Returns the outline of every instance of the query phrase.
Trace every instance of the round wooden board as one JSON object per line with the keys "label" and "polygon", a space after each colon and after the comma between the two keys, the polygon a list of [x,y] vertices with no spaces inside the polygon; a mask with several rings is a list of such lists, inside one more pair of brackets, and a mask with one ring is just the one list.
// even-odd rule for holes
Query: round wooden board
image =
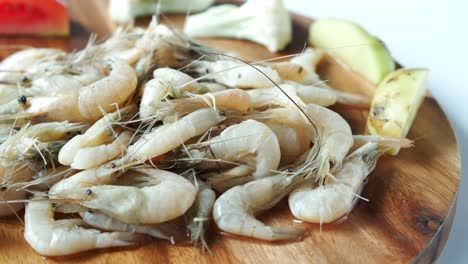
{"label": "round wooden board", "polygon": [[[425,263],[435,261],[446,240],[452,223],[460,172],[460,155],[455,137],[449,122],[440,107],[434,99],[427,98],[421,107],[408,137],[415,140],[415,148],[401,151],[398,156],[381,158],[363,193],[369,202],[360,202],[344,221],[324,226],[320,233],[318,225],[309,225],[311,235],[302,241],[290,243],[269,243],[220,234],[213,230],[208,234],[211,253],[202,254],[199,249],[184,245],[172,245],[165,241],[156,240],[137,247],[100,250],[59,258],[44,258],[32,250],[23,238],[23,227],[15,216],[0,220],[0,263],[52,263],[56,262],[77,263],[215,263],[402,263],[412,262]],[[203,39],[199,41],[225,51],[235,51],[250,62],[302,51],[306,42],[307,29],[313,20],[293,14],[294,26],[294,43],[282,54],[272,54],[259,45],[244,41]],[[330,84],[339,89],[356,91],[368,94],[372,92],[373,87],[357,75],[328,58],[319,67],[322,78],[330,80]],[[77,30],[70,39],[0,38],[0,44],[21,44],[54,47],[70,50],[84,46],[88,35]],[[363,133],[368,111],[335,106],[338,112],[349,121],[355,134]],[[293,219],[284,201],[260,218],[273,225],[291,224]],[[183,16],[171,16],[162,21],[179,28],[183,22]],[[1,50],[0,57],[6,56],[12,50]]]}

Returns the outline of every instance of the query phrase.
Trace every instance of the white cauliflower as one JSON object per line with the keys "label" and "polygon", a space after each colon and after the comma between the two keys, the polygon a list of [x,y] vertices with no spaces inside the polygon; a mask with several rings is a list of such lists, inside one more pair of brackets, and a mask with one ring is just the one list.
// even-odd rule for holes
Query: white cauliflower
{"label": "white cauliflower", "polygon": [[267,47],[270,51],[275,52],[283,49],[291,42],[292,36],[292,26],[290,17],[281,0],[249,0],[240,7],[228,4],[216,6],[212,7],[204,12],[190,16],[187,19],[184,31],[190,36],[199,37],[222,37],[244,39],[259,43]]}
{"label": "white cauliflower", "polygon": [[109,0],[109,15],[113,21],[123,23],[130,21],[137,17],[142,16],[155,14],[158,4],[160,3],[161,12],[166,13],[186,13],[187,11],[196,12],[202,11],[212,5],[215,0]]}

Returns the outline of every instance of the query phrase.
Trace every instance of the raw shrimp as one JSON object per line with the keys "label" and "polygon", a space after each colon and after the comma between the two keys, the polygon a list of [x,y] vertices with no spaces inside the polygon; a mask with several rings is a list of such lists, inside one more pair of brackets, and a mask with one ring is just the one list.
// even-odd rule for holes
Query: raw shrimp
{"label": "raw shrimp", "polygon": [[[370,101],[367,97],[356,94],[336,91],[334,90],[321,88],[313,86],[305,86],[297,83],[289,82],[280,85],[282,91],[276,87],[259,89],[253,89],[248,91],[251,98],[251,107],[255,109],[267,106],[276,106],[289,107],[294,106],[292,100],[301,106],[305,104],[317,104],[323,106],[328,106],[336,104],[334,103],[339,103],[356,107],[369,107]],[[289,97],[285,96],[283,92],[287,93]]]}
{"label": "raw shrimp", "polygon": [[156,115],[159,119],[162,117],[164,121],[173,119],[178,117],[178,115],[192,112],[200,108],[213,108],[214,110],[221,109],[232,110],[240,112],[244,112],[248,110],[250,106],[250,97],[246,91],[239,89],[229,89],[212,93],[207,93],[200,95],[190,95],[193,97],[172,100],[168,102],[159,104],[160,109]]}
{"label": "raw shrimp", "polygon": [[[385,151],[378,143],[369,142],[358,149],[347,157],[344,161],[343,166],[327,184],[315,188],[314,183],[309,181],[292,192],[289,197],[289,206],[293,215],[298,219],[314,223],[329,223],[338,219],[351,211],[354,203],[363,187],[363,183],[369,174],[375,168],[377,160]],[[384,147],[388,148],[395,147],[409,147],[407,139],[402,139],[391,142],[386,142]]]}
{"label": "raw shrimp", "polygon": [[[198,82],[191,83],[193,78],[186,74],[180,71],[168,68],[158,68],[153,73],[153,78],[145,84],[140,106],[140,118],[147,118],[155,114],[161,107],[161,102],[169,95],[175,98],[179,98],[187,92],[192,92],[198,88]],[[190,84],[183,85],[187,83]]]}
{"label": "raw shrimp", "polygon": [[185,229],[180,226],[176,223],[172,222],[168,222],[159,224],[150,224],[144,225],[140,224],[136,225],[123,222],[110,217],[98,211],[88,210],[79,214],[87,224],[93,227],[97,228],[101,230],[112,231],[117,231],[135,233],[149,235],[156,238],[168,240],[173,244],[177,241],[184,239]]}
{"label": "raw shrimp", "polygon": [[86,223],[80,219],[72,219],[54,220],[54,212],[52,208],[52,203],[45,201],[30,201],[26,207],[24,220],[25,224],[24,236],[26,240],[33,249],[40,254],[46,256],[58,256],[71,254],[98,248],[103,248],[134,245],[140,240],[140,236],[126,232],[104,232],[94,229],[85,229]]}
{"label": "raw shrimp", "polygon": [[145,134],[136,142],[128,148],[127,155],[122,158],[119,162],[125,162],[135,160],[142,162],[165,153],[181,145],[190,138],[201,135],[224,120],[225,118],[212,109],[200,109],[191,113],[177,121],[153,128],[151,132]]}
{"label": "raw shrimp", "polygon": [[350,106],[357,107],[365,108],[367,109],[370,105],[370,98],[359,94],[328,89],[317,87],[315,85],[311,86],[306,86],[298,84],[294,84],[297,94],[305,103],[310,104],[317,104],[323,106],[329,106],[337,103]]}
{"label": "raw shrimp", "polygon": [[[103,116],[102,112],[109,112],[114,110],[117,105],[122,105],[134,92],[136,88],[137,82],[135,70],[125,62],[117,59],[103,62],[109,72],[108,75],[103,78],[84,86],[76,85],[75,89],[67,89],[63,87],[63,83],[55,89],[61,89],[52,94],[43,92],[38,88],[37,95],[9,105],[8,108],[1,107],[1,114],[10,114],[16,112],[32,116],[38,115],[42,115],[42,120],[53,121],[95,121]],[[65,81],[66,74],[61,77]],[[67,80],[66,84],[71,83]],[[102,96],[95,96],[100,94]]]}
{"label": "raw shrimp", "polygon": [[243,185],[234,187],[228,190],[219,197],[214,204],[213,217],[217,225],[222,231],[234,234],[256,238],[264,240],[280,240],[299,239],[307,234],[307,229],[292,227],[274,227],[268,226],[255,218],[254,214],[272,207],[276,204],[291,191],[300,184],[308,180],[312,174],[306,173],[300,173],[295,175],[287,176],[281,174],[256,180]]}
{"label": "raw shrimp", "polygon": [[[250,68],[249,65],[241,62],[230,60],[205,61],[201,60],[192,63],[187,69],[187,71],[203,77],[197,79],[204,78],[211,79],[218,83],[231,87],[244,88],[262,88],[271,87],[272,84],[271,79],[276,83],[280,83],[281,81],[280,77],[276,71],[270,67],[257,65],[254,67],[258,69]],[[269,80],[266,76],[270,78]]]}
{"label": "raw shrimp", "polygon": [[[75,193],[81,197],[80,205],[99,211],[111,217],[129,224],[155,224],[168,221],[183,215],[192,205],[196,196],[196,189],[189,181],[178,175],[168,171],[153,169],[135,169],[119,178],[120,183],[124,182],[132,184],[130,186],[100,185],[82,189],[75,188]],[[61,198],[68,198],[65,193]]]}
{"label": "raw shrimp", "polygon": [[[244,173],[228,173],[224,176],[223,173],[211,175],[210,181],[223,182],[227,182],[239,177],[246,177],[261,178],[272,174],[272,171],[277,169],[280,163],[281,155],[278,140],[272,130],[268,126],[254,120],[247,120],[239,124],[231,126],[224,130],[220,135],[200,144],[200,147],[209,147],[211,151],[206,151],[206,158],[211,159],[244,163],[241,168]],[[254,170],[246,169],[244,165],[255,169]]]}
{"label": "raw shrimp", "polygon": [[201,243],[202,250],[209,249],[205,238],[205,234],[208,229],[210,225],[212,214],[213,208],[216,198],[216,194],[208,185],[201,181],[197,181],[198,190],[196,199],[193,205],[185,215],[186,221],[188,222],[187,226],[190,232],[191,241],[195,246],[199,243]]}
{"label": "raw shrimp", "polygon": [[[61,164],[70,166],[76,169],[85,169],[95,167],[116,158],[124,152],[131,138],[131,134],[128,132],[124,132],[119,135],[116,129],[118,122],[125,118],[133,109],[132,107],[127,107],[118,111],[106,115],[95,123],[82,135],[77,135],[67,142],[60,151],[58,156],[58,160]],[[111,141],[113,143],[106,144]]]}
{"label": "raw shrimp", "polygon": [[324,88],[330,88],[325,83],[321,81],[317,73],[316,72],[316,68],[319,62],[322,58],[324,54],[322,51],[311,49],[313,48],[307,48],[304,52],[297,56],[294,57],[289,61],[272,63],[264,64],[274,68],[283,80],[290,80],[299,83],[309,85],[317,85]]}

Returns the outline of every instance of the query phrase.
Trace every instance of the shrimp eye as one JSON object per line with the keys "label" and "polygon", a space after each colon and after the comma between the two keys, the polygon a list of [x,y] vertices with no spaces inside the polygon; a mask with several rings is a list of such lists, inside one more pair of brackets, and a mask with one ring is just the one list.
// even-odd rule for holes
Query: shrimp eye
{"label": "shrimp eye", "polygon": [[298,74],[301,74],[303,70],[303,68],[301,65],[298,70]]}
{"label": "shrimp eye", "polygon": [[333,161],[329,161],[329,167],[332,168],[333,168],[334,164],[334,162]]}
{"label": "shrimp eye", "polygon": [[28,77],[26,76],[25,75],[22,79],[22,82],[25,83],[30,81]]}
{"label": "shrimp eye", "polygon": [[364,154],[361,156],[363,161],[367,161],[368,159],[368,154]]}
{"label": "shrimp eye", "polygon": [[92,190],[90,189],[88,189],[85,191],[86,195],[90,196],[92,194]]}
{"label": "shrimp eye", "polygon": [[27,100],[26,96],[22,95],[20,97],[19,95],[18,102],[22,104],[26,104]]}
{"label": "shrimp eye", "polygon": [[223,110],[222,109],[219,113],[219,115],[224,116],[226,115],[226,112]]}
{"label": "shrimp eye", "polygon": [[26,199],[31,199],[35,196],[34,195],[33,193],[29,193],[26,195]]}
{"label": "shrimp eye", "polygon": [[1,188],[0,186],[0,191],[6,191],[7,189],[7,187],[6,186],[2,186]]}

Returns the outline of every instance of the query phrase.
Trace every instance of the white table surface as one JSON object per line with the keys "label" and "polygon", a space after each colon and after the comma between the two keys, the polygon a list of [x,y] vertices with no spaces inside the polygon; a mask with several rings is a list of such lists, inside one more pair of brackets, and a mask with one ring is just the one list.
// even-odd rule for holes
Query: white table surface
{"label": "white table surface", "polygon": [[[328,17],[344,18],[357,22],[384,41],[396,60],[407,67],[426,67],[431,70],[429,88],[448,116],[456,132],[462,156],[462,175],[454,224],[448,241],[438,261],[440,263],[468,263],[468,207],[468,118],[464,115],[468,115],[468,32],[468,1],[458,0],[435,1],[431,0],[398,0],[386,1],[364,0],[345,1],[341,0],[284,0],[286,6],[291,10],[301,14],[317,18]],[[449,129],[443,127],[439,129]]]}

